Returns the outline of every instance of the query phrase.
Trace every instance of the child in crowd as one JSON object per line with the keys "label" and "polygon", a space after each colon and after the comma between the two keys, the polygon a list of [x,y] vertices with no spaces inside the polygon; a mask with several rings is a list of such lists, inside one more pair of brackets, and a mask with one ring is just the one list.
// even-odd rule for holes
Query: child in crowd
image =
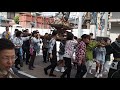
{"label": "child in crowd", "polygon": [[102,77],[102,74],[103,66],[105,62],[106,50],[105,45],[105,41],[103,40],[101,40],[99,44],[96,48],[95,50],[96,54],[96,72],[95,77],[97,78]]}

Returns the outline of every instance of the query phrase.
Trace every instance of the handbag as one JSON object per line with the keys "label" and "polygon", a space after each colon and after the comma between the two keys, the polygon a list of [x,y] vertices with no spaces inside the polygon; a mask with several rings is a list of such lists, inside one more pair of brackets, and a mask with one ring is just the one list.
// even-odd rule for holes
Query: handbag
{"label": "handbag", "polygon": [[34,49],[32,48],[30,48],[30,55],[34,55],[33,54]]}

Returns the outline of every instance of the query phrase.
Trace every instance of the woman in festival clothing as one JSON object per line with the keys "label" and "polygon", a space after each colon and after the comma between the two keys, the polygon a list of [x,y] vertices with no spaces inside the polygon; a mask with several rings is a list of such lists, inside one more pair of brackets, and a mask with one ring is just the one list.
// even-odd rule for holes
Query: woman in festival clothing
{"label": "woman in festival clothing", "polygon": [[[101,40],[99,44],[95,50],[96,54],[96,72],[95,77],[100,78],[98,77],[102,77],[103,71],[103,66],[105,62],[106,50],[105,45],[105,41],[103,40]],[[99,70],[99,71],[98,72],[98,70]]]}
{"label": "woman in festival clothing", "polygon": [[[40,49],[42,41],[41,38],[39,43],[38,42],[36,46],[37,46],[36,52],[36,56],[39,55],[40,51]],[[36,30],[37,34],[36,39],[37,37],[37,39],[42,37],[41,36],[38,30]]]}
{"label": "woman in festival clothing", "polygon": [[30,37],[30,58],[31,56],[29,64],[29,70],[33,70],[34,67],[35,69],[34,62],[36,56],[36,52],[38,49],[38,43],[40,43],[40,35],[39,37],[38,32],[34,31],[33,30],[32,37]]}
{"label": "woman in festival clothing", "polygon": [[71,70],[72,68],[71,61],[73,58],[74,51],[74,47],[75,47],[77,43],[73,40],[73,36],[74,37],[72,33],[71,32],[67,32],[67,38],[65,46],[65,51],[64,58],[63,58],[65,62],[66,69],[60,77],[63,78],[65,78],[66,74],[68,79],[69,77],[70,79]]}
{"label": "woman in festival clothing", "polygon": [[[93,51],[97,45],[97,41],[93,40],[92,41],[92,37],[90,37],[90,41],[89,44],[86,45],[86,62],[87,72],[85,76],[83,77],[86,77],[88,73],[91,74],[93,73],[91,72],[94,59],[93,58]],[[90,34],[90,36],[91,36],[91,35]]]}
{"label": "woman in festival clothing", "polygon": [[76,48],[76,58],[75,59],[77,63],[77,72],[75,76],[75,78],[83,78],[83,77],[87,71],[86,64],[85,66],[86,60],[86,44],[88,44],[90,40],[90,36],[85,34],[84,34],[80,37],[82,38],[80,42],[78,44]]}

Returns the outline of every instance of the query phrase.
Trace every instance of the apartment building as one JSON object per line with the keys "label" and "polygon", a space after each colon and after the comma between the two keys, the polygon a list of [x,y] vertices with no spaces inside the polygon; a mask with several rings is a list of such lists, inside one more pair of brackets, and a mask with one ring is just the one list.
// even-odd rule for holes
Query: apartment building
{"label": "apartment building", "polygon": [[120,12],[111,12],[111,17],[109,21],[111,29],[109,30],[110,32],[110,37],[112,40],[113,41],[117,38],[120,33]]}
{"label": "apartment building", "polygon": [[[15,24],[14,21],[14,17],[19,15],[21,12],[0,12],[0,26],[2,27],[9,26]],[[22,13],[26,13],[28,12],[24,12]]]}
{"label": "apartment building", "polygon": [[22,27],[27,28],[31,28],[33,24],[35,28],[46,29],[51,29],[51,28],[49,24],[49,23],[53,23],[54,22],[54,18],[46,17],[41,16],[39,15],[25,14],[20,14],[19,23]]}
{"label": "apartment building", "polygon": [[32,23],[33,24],[35,28],[46,29],[50,29],[51,28],[49,24],[50,23],[54,22],[54,18],[46,17],[40,15],[40,12],[0,12],[0,26],[2,27],[6,26],[10,26],[11,24],[11,26],[15,24],[14,19],[15,16],[19,16],[19,25],[20,25],[24,28],[31,28]]}
{"label": "apartment building", "polygon": [[15,12],[0,12],[0,25],[1,27],[8,26],[9,26],[9,22],[11,22],[15,16]]}

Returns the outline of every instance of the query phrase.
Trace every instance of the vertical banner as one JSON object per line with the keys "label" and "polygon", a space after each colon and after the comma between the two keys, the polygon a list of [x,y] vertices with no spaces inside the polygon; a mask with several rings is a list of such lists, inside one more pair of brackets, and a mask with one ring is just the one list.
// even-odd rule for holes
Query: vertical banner
{"label": "vertical banner", "polygon": [[105,19],[102,19],[101,26],[101,30],[104,30],[105,26]]}
{"label": "vertical banner", "polygon": [[91,12],[92,16],[91,17],[91,31],[90,32],[94,33],[93,37],[95,38],[97,35],[97,23],[98,25],[97,20],[97,12]]}
{"label": "vertical banner", "polygon": [[101,25],[100,20],[101,16],[99,12],[97,15],[97,29],[100,30],[101,30]]}

